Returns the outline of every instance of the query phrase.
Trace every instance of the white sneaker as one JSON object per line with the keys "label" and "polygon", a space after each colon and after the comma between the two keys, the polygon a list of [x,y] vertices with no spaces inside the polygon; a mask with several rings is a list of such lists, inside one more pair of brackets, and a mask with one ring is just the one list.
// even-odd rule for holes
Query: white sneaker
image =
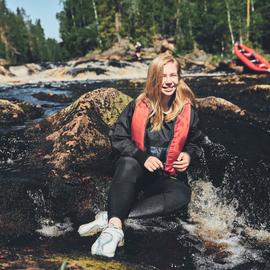
{"label": "white sneaker", "polygon": [[89,223],[81,225],[78,230],[78,232],[82,237],[95,235],[97,233],[102,231],[108,224],[108,216],[106,211],[101,211],[95,216],[95,220]]}
{"label": "white sneaker", "polygon": [[92,255],[96,255],[103,256],[111,258],[114,257],[115,253],[117,247],[124,246],[124,235],[123,230],[111,224],[109,224],[102,232],[98,239],[95,242],[92,246],[91,251]]}

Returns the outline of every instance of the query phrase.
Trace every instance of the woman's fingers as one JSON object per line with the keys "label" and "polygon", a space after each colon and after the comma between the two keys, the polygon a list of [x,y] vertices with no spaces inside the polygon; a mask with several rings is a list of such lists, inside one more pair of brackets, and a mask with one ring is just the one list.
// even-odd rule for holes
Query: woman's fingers
{"label": "woman's fingers", "polygon": [[163,164],[162,163],[159,159],[155,158],[154,160],[153,158],[153,165],[154,165],[156,169],[163,168]]}
{"label": "woman's fingers", "polygon": [[151,156],[150,156],[145,162],[144,164],[145,168],[149,170],[151,172],[152,172],[160,168],[162,169],[163,168],[163,164],[162,163],[158,158]]}
{"label": "woman's fingers", "polygon": [[176,161],[173,163],[173,167],[178,171],[184,171],[188,168],[189,164],[189,161],[187,160],[179,160],[181,161]]}
{"label": "woman's fingers", "polygon": [[158,165],[158,168],[163,169],[163,164],[160,160],[156,158],[156,161]]}
{"label": "woman's fingers", "polygon": [[182,167],[174,166],[173,166],[176,170],[181,172],[186,170],[188,167],[188,165],[184,166],[180,166]]}

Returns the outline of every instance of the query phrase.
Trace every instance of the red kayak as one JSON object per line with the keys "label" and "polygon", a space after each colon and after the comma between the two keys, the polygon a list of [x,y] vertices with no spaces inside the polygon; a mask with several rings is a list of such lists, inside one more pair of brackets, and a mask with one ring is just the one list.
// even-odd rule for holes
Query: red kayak
{"label": "red kayak", "polygon": [[252,70],[259,73],[270,73],[270,64],[267,60],[250,48],[244,45],[239,43],[235,43],[234,46],[234,53],[241,62],[251,70]]}

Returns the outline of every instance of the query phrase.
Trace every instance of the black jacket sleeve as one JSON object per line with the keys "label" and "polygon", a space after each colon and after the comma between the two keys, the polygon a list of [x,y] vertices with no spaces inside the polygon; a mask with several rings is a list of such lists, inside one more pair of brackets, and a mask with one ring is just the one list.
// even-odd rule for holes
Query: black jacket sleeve
{"label": "black jacket sleeve", "polygon": [[192,106],[190,124],[190,128],[187,140],[185,145],[183,151],[188,153],[190,156],[192,161],[194,158],[195,160],[200,158],[202,155],[202,149],[200,146],[200,145],[204,138],[204,134],[200,131],[199,126],[199,119],[197,110],[193,107]]}
{"label": "black jacket sleeve", "polygon": [[110,138],[113,151],[114,154],[122,156],[128,156],[133,157],[143,166],[146,160],[150,155],[145,152],[140,150],[131,139],[131,125],[132,117],[135,107],[135,100],[132,100],[127,106],[120,115],[118,119],[111,129],[109,133]]}

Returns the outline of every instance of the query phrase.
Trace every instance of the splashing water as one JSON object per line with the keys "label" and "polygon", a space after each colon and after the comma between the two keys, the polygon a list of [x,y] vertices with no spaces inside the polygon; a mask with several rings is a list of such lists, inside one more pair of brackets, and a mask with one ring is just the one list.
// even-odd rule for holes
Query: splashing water
{"label": "splashing water", "polygon": [[57,237],[65,234],[69,232],[73,231],[73,225],[69,217],[64,218],[63,222],[58,222],[52,219],[50,209],[45,200],[43,192],[40,188],[37,190],[33,191],[28,189],[27,193],[32,200],[35,207],[35,219],[39,225],[40,228],[36,230],[36,232],[44,236],[49,237]]}
{"label": "splashing water", "polygon": [[[207,178],[207,181],[199,180],[191,182],[193,192],[191,202],[188,210],[190,218],[188,222],[180,221],[184,229],[188,231],[189,235],[193,235],[201,243],[196,245],[196,251],[193,255],[193,260],[197,269],[231,269],[236,266],[251,262],[263,263],[264,261],[260,245],[269,245],[270,241],[270,234],[266,229],[267,226],[264,224],[252,223],[250,218],[250,211],[254,210],[259,201],[253,201],[248,197],[252,208],[243,209],[247,202],[242,197],[248,192],[250,187],[254,186],[254,182],[246,180],[252,176],[246,169],[247,165],[237,157],[232,155],[221,145],[213,143],[207,139],[207,145],[210,149],[211,155],[211,159],[216,159],[224,164],[224,170],[220,187],[215,187],[213,183],[209,181],[211,178],[208,174],[211,170],[207,166],[211,160],[203,158],[205,167],[203,176]],[[187,235],[181,235],[178,240],[189,241]],[[189,175],[189,180],[194,180],[194,173]],[[259,175],[264,175],[260,170],[256,170]],[[249,243],[252,237],[253,243]],[[260,182],[264,183],[265,178]],[[266,215],[262,216],[267,219]]]}

